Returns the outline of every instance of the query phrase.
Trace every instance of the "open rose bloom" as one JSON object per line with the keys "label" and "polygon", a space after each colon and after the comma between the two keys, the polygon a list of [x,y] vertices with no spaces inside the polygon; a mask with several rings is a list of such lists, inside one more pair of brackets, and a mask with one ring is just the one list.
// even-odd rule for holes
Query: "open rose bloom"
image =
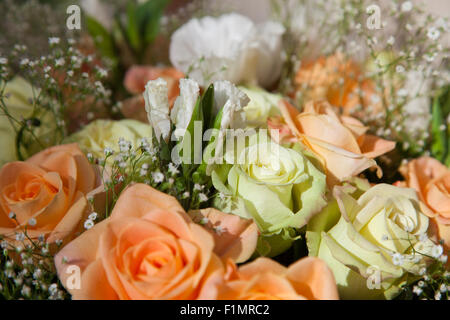
{"label": "open rose bloom", "polygon": [[[281,137],[287,137],[289,141],[300,141],[320,159],[327,171],[327,182],[331,185],[356,175],[369,168],[376,166],[375,158],[392,150],[395,146],[395,142],[385,140],[366,133],[369,128],[365,126],[357,119],[347,116],[339,116],[330,104],[325,101],[307,103],[301,112],[285,100],[278,104],[283,118],[269,119],[269,128],[281,130]],[[286,133],[289,128],[290,134]]]}
{"label": "open rose bloom", "polygon": [[[244,298],[246,287],[251,286],[248,298],[277,297],[287,299],[297,298],[318,299],[337,299],[337,289],[332,275],[323,262],[315,258],[307,258],[286,269],[266,258],[246,265],[236,274],[229,274],[235,267],[235,261],[246,261],[255,250],[258,231],[252,222],[211,209],[190,214],[194,217],[208,217],[214,226],[220,225],[224,231],[224,237],[214,237],[210,226],[203,227],[192,220],[174,198],[143,184],[136,184],[126,189],[118,200],[110,217],[99,223],[63,248],[54,258],[60,279],[70,292],[73,299],[197,299]],[[72,284],[67,269],[74,265],[81,269],[81,282],[78,287]],[[270,291],[257,293],[257,279],[271,279]],[[223,286],[230,286],[239,291],[234,293],[234,297],[223,293],[228,290]],[[237,284],[232,283],[237,276]],[[250,274],[257,278],[252,280]]]}
{"label": "open rose bloom", "polygon": [[439,239],[444,240],[446,248],[450,248],[450,170],[437,160],[429,157],[423,157],[413,160],[403,166],[400,170],[405,177],[405,181],[396,183],[399,185],[408,187],[416,190],[420,199],[425,205],[424,211],[435,223]]}
{"label": "open rose bloom", "polygon": [[84,221],[92,210],[87,198],[99,193],[100,185],[99,178],[94,168],[76,144],[68,144],[53,147],[45,150],[24,161],[11,162],[3,166],[0,172],[0,234],[4,237],[13,238],[16,232],[20,232],[21,228],[27,226],[27,232],[31,239],[35,239],[43,234],[49,243],[59,240],[64,240],[68,237],[73,237],[82,230]]}
{"label": "open rose bloom", "polygon": [[338,299],[338,293],[333,274],[324,262],[317,258],[311,257],[306,257],[294,263],[287,268],[274,261],[267,258],[259,258],[249,263],[238,268],[232,263],[227,263],[227,271],[225,276],[215,281],[210,281],[204,287],[210,290],[204,290],[204,294],[203,298],[210,299],[233,300],[332,300]]}
{"label": "open rose bloom", "polygon": [[[296,300],[375,299],[399,300],[448,299],[450,295],[450,118],[449,19],[426,10],[429,1],[450,4],[450,0],[417,1],[324,0],[80,0],[84,19],[76,5],[65,6],[65,1],[0,0],[0,26],[9,31],[0,35],[0,273],[0,300],[295,300],[295,318],[300,318],[304,303]],[[181,309],[172,302],[163,312],[166,319],[215,314],[261,314],[261,307],[278,319],[269,303],[226,304],[222,310],[184,301]],[[167,303],[146,303],[151,318]],[[67,29],[79,30],[66,40]],[[59,23],[37,23],[34,18]]]}

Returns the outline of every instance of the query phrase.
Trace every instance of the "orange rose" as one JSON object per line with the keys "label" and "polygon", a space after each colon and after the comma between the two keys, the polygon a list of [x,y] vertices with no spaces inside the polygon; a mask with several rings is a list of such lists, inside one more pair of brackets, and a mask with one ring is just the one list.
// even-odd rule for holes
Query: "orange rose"
{"label": "orange rose", "polygon": [[[358,174],[364,170],[377,165],[374,158],[392,150],[395,146],[395,142],[384,140],[372,135],[366,134],[368,128],[356,119],[348,116],[338,116],[332,107],[325,101],[307,103],[304,109],[301,113],[294,107],[284,100],[280,102],[279,106],[283,119],[286,125],[297,139],[318,156],[327,170],[327,180],[329,185],[333,185],[337,182]],[[279,129],[281,125],[271,126],[272,121],[267,122],[270,128]]]}
{"label": "orange rose", "polygon": [[96,225],[64,247],[54,258],[59,278],[65,286],[67,279],[66,268],[72,265],[80,266],[81,273],[81,285],[79,289],[69,289],[73,299],[194,299],[198,297],[203,283],[211,274],[222,274],[223,265],[217,255],[212,252],[215,244],[211,234],[199,225],[193,223],[175,198],[142,184],[137,184],[127,188],[120,196],[110,217]]}
{"label": "orange rose", "polygon": [[209,282],[204,286],[202,299],[241,300],[296,300],[300,299],[319,300],[325,300],[338,299],[337,287],[332,272],[322,260],[314,257],[305,257],[292,264],[287,268],[272,260],[267,258],[259,258],[252,262],[244,265],[238,268],[231,262],[227,264],[228,269],[225,278],[215,277],[211,277]]}
{"label": "orange rose", "polygon": [[[94,169],[76,144],[67,144],[49,148],[37,154],[25,161],[12,162],[4,165],[0,171],[0,234],[7,237],[13,236],[18,229],[27,226],[27,234],[34,239],[41,235],[48,236],[47,241],[51,242],[72,235],[82,230],[85,217],[89,212],[90,206],[86,198],[87,193],[94,192],[99,180]],[[14,219],[10,218],[10,213],[15,215]]]}
{"label": "orange rose", "polygon": [[296,90],[302,92],[305,102],[313,100],[327,100],[331,105],[343,108],[346,114],[353,110],[358,105],[368,106],[370,105],[377,109],[381,108],[381,100],[376,97],[375,104],[372,96],[375,95],[375,84],[369,79],[362,79],[362,72],[357,64],[344,58],[340,53],[327,57],[322,57],[313,62],[303,65],[298,71],[295,78]]}
{"label": "orange rose", "polygon": [[401,167],[400,171],[405,178],[405,182],[400,182],[396,184],[400,186],[412,188],[416,190],[420,199],[427,206],[423,212],[434,220],[439,238],[444,240],[448,251],[450,248],[450,170],[444,165],[437,160],[429,157],[422,157],[411,161]]}

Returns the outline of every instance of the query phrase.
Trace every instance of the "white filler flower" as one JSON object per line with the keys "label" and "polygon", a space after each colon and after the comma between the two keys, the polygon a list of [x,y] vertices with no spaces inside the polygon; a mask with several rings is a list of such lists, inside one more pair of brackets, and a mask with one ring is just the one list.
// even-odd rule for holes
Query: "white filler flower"
{"label": "white filler flower", "polygon": [[152,126],[159,142],[160,136],[166,141],[168,140],[170,132],[170,126],[168,92],[167,82],[163,78],[159,78],[156,80],[152,80],[147,83],[143,95],[145,102],[145,107],[150,125]]}
{"label": "white filler flower", "polygon": [[190,123],[192,116],[199,94],[200,89],[196,81],[189,79],[180,79],[179,88],[180,86],[180,94],[177,98],[175,102],[170,116],[172,121],[176,126],[176,129],[174,133],[177,138],[184,136],[185,131]]}

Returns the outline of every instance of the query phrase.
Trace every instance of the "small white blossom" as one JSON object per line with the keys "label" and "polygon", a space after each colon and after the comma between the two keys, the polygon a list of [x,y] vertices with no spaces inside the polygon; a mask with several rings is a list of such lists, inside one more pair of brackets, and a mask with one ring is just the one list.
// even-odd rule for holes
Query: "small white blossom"
{"label": "small white blossom", "polygon": [[104,150],[104,152],[105,156],[109,156],[115,153],[114,152],[112,149],[113,148],[108,147],[107,146]]}
{"label": "small white blossom", "polygon": [[200,192],[199,197],[200,202],[204,202],[208,201],[208,197],[203,193],[201,193]]}
{"label": "small white blossom", "polygon": [[164,181],[164,175],[160,172],[154,172],[151,174],[153,179],[156,183],[160,183]]}
{"label": "small white blossom", "polygon": [[95,221],[97,219],[98,215],[96,212],[92,212],[88,217],[88,219]]}
{"label": "small white blossom", "polygon": [[440,245],[436,245],[438,246],[434,246],[431,251],[431,255],[435,258],[439,258],[443,253],[443,247]]}
{"label": "small white blossom", "polygon": [[28,60],[30,59],[25,58],[20,61],[20,65],[23,66],[28,65],[30,61]]}
{"label": "small white blossom", "polygon": [[402,3],[401,7],[401,11],[404,12],[408,12],[412,10],[413,6],[411,2],[412,1],[406,1]]}
{"label": "small white blossom", "polygon": [[413,288],[413,292],[418,296],[422,294],[423,290],[417,286],[414,286]]}
{"label": "small white blossom", "polygon": [[435,297],[434,295],[435,300],[440,300],[441,298],[441,293],[442,292],[438,291],[435,293]]}
{"label": "small white blossom", "polygon": [[108,74],[107,70],[106,70],[102,68],[97,68],[97,71],[100,77],[103,78],[107,76]]}
{"label": "small white blossom", "polygon": [[23,241],[25,238],[25,236],[23,232],[19,232],[21,233],[17,233],[15,239],[16,237],[16,241]]}
{"label": "small white blossom", "polygon": [[24,285],[22,288],[21,293],[22,295],[27,297],[30,296],[31,292],[30,286],[29,288],[27,285]]}
{"label": "small white blossom", "polygon": [[34,279],[39,279],[42,275],[42,270],[38,268],[34,271],[33,276]]}
{"label": "small white blossom", "polygon": [[65,60],[64,58],[60,58],[56,60],[55,61],[55,66],[63,66],[65,64]]}
{"label": "small white blossom", "polygon": [[392,261],[394,265],[400,266],[402,265],[404,261],[404,257],[399,253],[394,253],[392,257]]}
{"label": "small white blossom", "polygon": [[54,283],[50,285],[48,289],[48,290],[50,294],[55,294],[57,292],[58,288],[57,289],[57,284]]}
{"label": "small white blossom", "polygon": [[387,41],[387,44],[391,46],[395,43],[395,38],[392,36],[391,35]]}
{"label": "small white blossom", "polygon": [[94,222],[92,220],[88,219],[87,219],[84,224],[84,228],[87,230],[91,229],[94,225]]}
{"label": "small white blossom", "polygon": [[29,218],[28,224],[31,226],[35,226],[37,222],[35,218],[31,218],[30,220]]}
{"label": "small white blossom", "polygon": [[169,163],[168,169],[169,173],[172,173],[170,174],[175,175],[179,173],[179,171],[176,166],[172,163]]}
{"label": "small white blossom", "polygon": [[222,227],[220,226],[218,226],[214,228],[214,231],[219,235],[221,235],[223,232],[224,231]]}
{"label": "small white blossom", "polygon": [[59,44],[60,40],[58,37],[50,37],[49,39],[49,43],[50,45]]}
{"label": "small white blossom", "polygon": [[6,65],[8,63],[8,59],[3,57],[0,57],[0,65]]}
{"label": "small white blossom", "polygon": [[405,72],[405,68],[401,65],[397,65],[396,67],[396,71],[397,73],[401,73]]}
{"label": "small white blossom", "polygon": [[440,35],[440,31],[435,27],[430,27],[427,32],[427,37],[432,40],[436,40],[438,39]]}

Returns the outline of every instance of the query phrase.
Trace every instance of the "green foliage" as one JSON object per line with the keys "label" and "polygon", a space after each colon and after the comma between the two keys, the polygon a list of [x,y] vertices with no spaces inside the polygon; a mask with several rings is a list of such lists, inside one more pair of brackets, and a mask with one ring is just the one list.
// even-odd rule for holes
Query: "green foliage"
{"label": "green foliage", "polygon": [[117,11],[115,15],[114,26],[112,31],[107,30],[93,17],[89,15],[86,19],[87,29],[94,40],[97,47],[103,56],[111,60],[118,73],[123,70],[127,63],[119,60],[121,51],[132,53],[133,63],[138,64],[142,64],[148,46],[153,43],[160,30],[160,21],[165,8],[169,0],[153,0],[140,3],[133,0],[129,0],[126,5],[125,16],[123,16]]}
{"label": "green foliage", "polygon": [[442,89],[440,94],[436,95],[433,101],[431,113],[432,113],[431,133],[431,154],[432,156],[448,166],[450,165],[450,128],[447,122],[450,112],[450,86]]}

